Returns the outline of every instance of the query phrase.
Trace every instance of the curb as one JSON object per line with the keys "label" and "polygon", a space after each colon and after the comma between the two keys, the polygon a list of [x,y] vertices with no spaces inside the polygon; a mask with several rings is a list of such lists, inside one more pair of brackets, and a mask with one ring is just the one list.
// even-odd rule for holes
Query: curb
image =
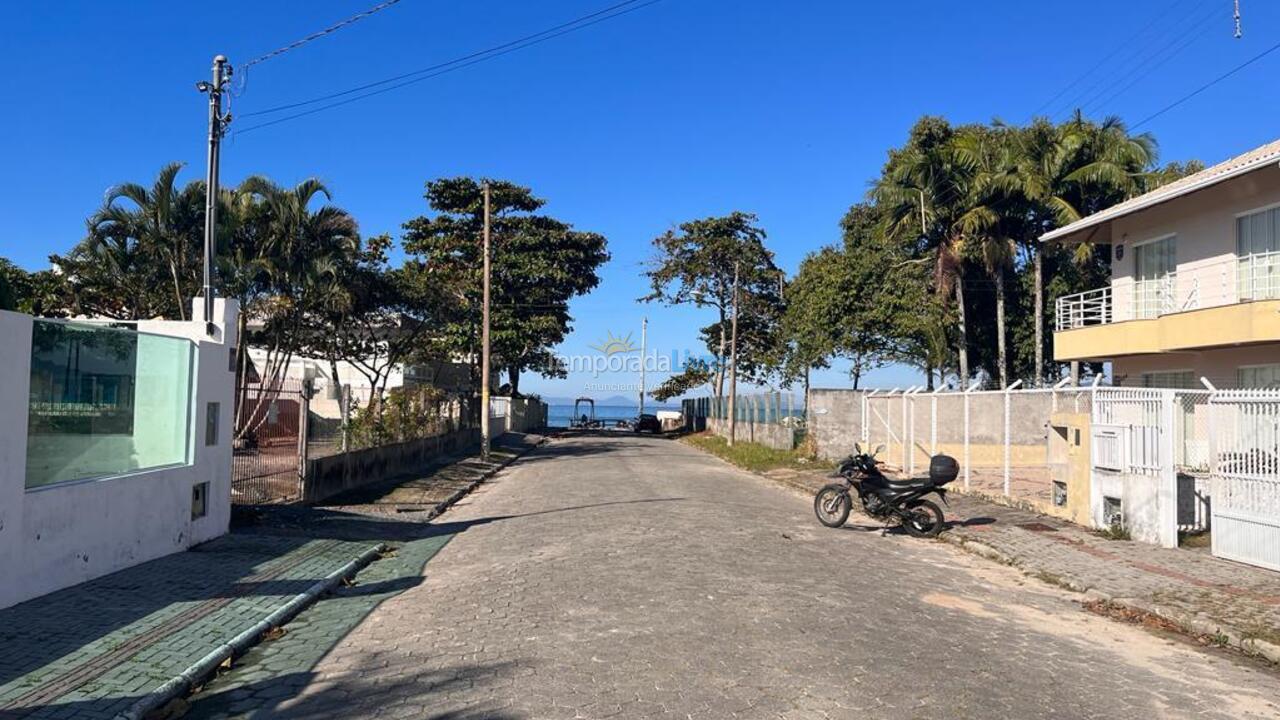
{"label": "curb", "polygon": [[181,672],[137,700],[128,709],[117,714],[114,720],[140,720],[173,700],[184,696],[201,681],[213,674],[222,663],[243,653],[258,643],[267,632],[285,624],[310,605],[364,568],[387,549],[386,545],[378,543],[297,595],[255,624],[213,650]]}
{"label": "curb", "polygon": [[550,439],[543,434],[537,442],[519,452],[512,457],[482,474],[464,488],[458,490],[452,495],[429,510],[418,512],[426,512],[425,520],[429,522],[440,516],[452,506],[472,492],[478,487],[499,472],[542,445],[546,444]]}
{"label": "curb", "polygon": [[[1073,577],[1054,574],[1051,580],[1044,576],[1049,574],[1025,567],[1017,558],[983,542],[947,530],[937,538],[966,552],[994,562],[1016,568],[1026,576],[1083,595],[1082,603],[1091,601],[1100,602],[1112,607],[1155,618],[1170,624],[1180,632],[1189,636],[1234,649],[1246,655],[1263,659],[1280,666],[1280,645],[1262,639],[1246,637],[1205,617],[1188,615],[1141,599],[1131,598],[1118,598],[1082,583]],[[811,488],[740,467],[719,456],[692,445],[688,446],[733,468],[753,475],[778,486],[808,494],[813,492]],[[1037,512],[1034,508],[1007,503],[979,492],[959,492],[963,494],[1000,505]]]}
{"label": "curb", "polygon": [[1139,598],[1118,598],[1096,588],[1087,586],[1070,576],[1055,576],[1052,581],[1046,579],[1034,570],[1026,567],[1016,558],[980,541],[964,537],[953,532],[944,532],[938,539],[970,553],[998,563],[1016,568],[1026,576],[1084,595],[1082,602],[1097,602],[1126,611],[1155,618],[1171,625],[1181,633],[1240,651],[1245,654],[1280,665],[1280,645],[1261,639],[1244,637],[1234,630],[1201,616],[1187,614]]}

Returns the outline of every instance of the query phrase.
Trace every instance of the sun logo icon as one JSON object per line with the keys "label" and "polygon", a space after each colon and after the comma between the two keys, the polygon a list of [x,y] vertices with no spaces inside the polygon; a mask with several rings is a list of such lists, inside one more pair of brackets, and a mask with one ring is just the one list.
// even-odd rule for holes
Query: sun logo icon
{"label": "sun logo icon", "polygon": [[635,352],[639,349],[632,343],[632,335],[630,332],[625,338],[619,337],[615,337],[612,332],[608,332],[606,340],[597,345],[589,346],[593,349],[597,350],[606,355]]}

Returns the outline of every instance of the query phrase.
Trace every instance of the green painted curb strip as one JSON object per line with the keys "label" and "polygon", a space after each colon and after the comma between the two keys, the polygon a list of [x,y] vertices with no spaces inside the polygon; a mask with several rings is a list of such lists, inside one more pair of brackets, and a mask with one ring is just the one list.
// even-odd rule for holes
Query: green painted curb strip
{"label": "green painted curb strip", "polygon": [[175,676],[139,699],[126,710],[116,715],[115,720],[142,720],[147,714],[184,695],[201,681],[215,672],[224,661],[243,653],[258,642],[265,633],[286,623],[307,607],[369,564],[387,549],[384,544],[379,543],[297,595],[257,623],[207,654]]}

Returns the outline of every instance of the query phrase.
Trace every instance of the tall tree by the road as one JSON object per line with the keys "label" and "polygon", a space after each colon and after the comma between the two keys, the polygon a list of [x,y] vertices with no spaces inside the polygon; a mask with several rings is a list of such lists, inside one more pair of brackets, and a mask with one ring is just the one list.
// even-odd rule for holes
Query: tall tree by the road
{"label": "tall tree by the road", "polygon": [[851,363],[850,374],[856,389],[863,374],[889,360],[895,318],[891,296],[898,288],[886,278],[891,263],[888,250],[877,231],[881,221],[875,206],[860,204],[852,207],[841,221],[844,246],[829,246],[809,254],[802,262],[796,276],[787,286],[783,330],[789,344],[785,374],[790,380],[804,379],[807,399],[810,370],[827,367],[832,358],[843,358]]}
{"label": "tall tree by the road", "polygon": [[[566,371],[556,361],[552,350],[572,329],[568,301],[593,289],[599,284],[599,267],[610,258],[603,235],[575,230],[568,223],[537,213],[546,203],[528,188],[506,181],[490,181],[492,216],[492,276],[491,343],[493,355],[508,372],[512,394],[518,394],[520,374],[528,369],[549,377],[562,377]],[[435,215],[418,217],[405,224],[404,247],[410,258],[405,267],[411,282],[440,284],[452,294],[460,311],[432,329],[454,353],[476,356],[481,318],[481,277],[483,206],[481,182],[469,177],[436,179],[427,183],[425,197]]]}
{"label": "tall tree by the road", "polygon": [[885,214],[889,234],[905,244],[914,244],[913,261],[925,264],[932,269],[932,283],[935,294],[945,297],[953,294],[957,331],[956,349],[961,383],[966,383],[970,375],[968,318],[966,310],[963,235],[959,220],[969,210],[975,173],[972,167],[957,157],[954,144],[957,131],[945,119],[925,116],[913,126],[906,146],[890,151],[888,160],[874,190],[874,198]]}
{"label": "tall tree by the road", "polygon": [[1006,313],[1006,273],[1012,268],[1015,257],[1015,243],[1011,236],[1021,224],[1021,209],[1002,193],[1002,186],[1013,173],[1012,148],[1003,131],[982,126],[967,126],[956,134],[952,142],[954,156],[971,181],[964,184],[966,195],[963,199],[963,212],[957,220],[957,226],[961,234],[961,255],[974,258],[994,284],[996,313],[996,365],[1000,388],[1009,385],[1008,347]]}
{"label": "tall tree by the road", "polygon": [[[1147,176],[1156,161],[1156,142],[1149,134],[1131,135],[1119,118],[1106,118],[1100,123],[1089,122],[1078,112],[1072,120],[1057,126],[1042,118],[1004,135],[1012,145],[1014,172],[1005,175],[1004,189],[1021,204],[1025,217],[1025,233],[1018,239],[1024,252],[1031,257],[1033,280],[1034,336],[1034,380],[1039,383],[1045,375],[1044,350],[1044,250],[1038,238],[1045,233],[1147,190],[1151,184]],[[1081,249],[1087,251],[1090,247],[1082,244]]]}
{"label": "tall tree by the road", "polygon": [[288,189],[256,175],[222,194],[224,230],[218,261],[219,279],[224,293],[240,302],[240,355],[237,368],[240,385],[236,431],[239,437],[255,429],[266,417],[270,396],[262,393],[256,406],[245,408],[249,344],[265,351],[263,366],[256,368],[260,383],[271,388],[282,380],[294,357],[308,349],[317,333],[326,332],[314,320],[348,301],[341,270],[361,250],[357,223],[348,212],[330,204],[330,193],[320,181],[310,178]]}
{"label": "tall tree by the road", "polygon": [[[253,176],[223,194],[225,232],[218,257],[219,281],[224,293],[239,300],[241,310],[242,348],[250,344],[266,350],[265,366],[258,369],[262,383],[270,385],[279,381],[293,358],[308,342],[313,328],[306,319],[345,301],[339,269],[359,252],[360,240],[357,223],[347,211],[330,204],[330,192],[319,180],[307,179],[291,188],[282,187],[265,178]],[[241,371],[248,355],[242,352]]]}
{"label": "tall tree by the road", "polygon": [[702,338],[715,359],[714,379],[715,394],[723,395],[733,299],[735,264],[738,268],[740,292],[738,370],[740,377],[756,378],[771,371],[780,360],[777,330],[782,306],[778,291],[781,276],[772,253],[763,245],[766,235],[753,214],[736,211],[728,215],[688,221],[656,238],[653,242],[656,252],[646,272],[652,290],[641,301],[715,308],[716,321],[700,331]]}
{"label": "tall tree by the road", "polygon": [[111,188],[102,207],[87,220],[88,235],[65,256],[54,255],[49,258],[67,282],[69,310],[77,314],[128,320],[156,318],[187,319],[190,299],[199,292],[204,209],[204,182],[195,180],[179,188],[176,178],[183,165],[175,163],[163,167],[150,188],[131,182]]}

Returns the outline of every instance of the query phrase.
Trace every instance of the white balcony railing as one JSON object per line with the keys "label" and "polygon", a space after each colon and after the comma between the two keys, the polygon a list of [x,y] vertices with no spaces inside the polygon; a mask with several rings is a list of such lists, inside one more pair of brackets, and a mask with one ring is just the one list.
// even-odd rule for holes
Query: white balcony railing
{"label": "white balcony railing", "polygon": [[1167,314],[1252,301],[1280,299],[1280,252],[1267,252],[1197,264],[1188,263],[1180,266],[1177,272],[1155,279],[1115,283],[1111,286],[1057,298],[1055,328],[1059,331],[1136,319],[1148,319]]}
{"label": "white balcony railing", "polygon": [[1056,308],[1056,330],[1060,331],[1094,325],[1108,324],[1112,322],[1112,288],[1109,286],[1098,289],[1058,298]]}

